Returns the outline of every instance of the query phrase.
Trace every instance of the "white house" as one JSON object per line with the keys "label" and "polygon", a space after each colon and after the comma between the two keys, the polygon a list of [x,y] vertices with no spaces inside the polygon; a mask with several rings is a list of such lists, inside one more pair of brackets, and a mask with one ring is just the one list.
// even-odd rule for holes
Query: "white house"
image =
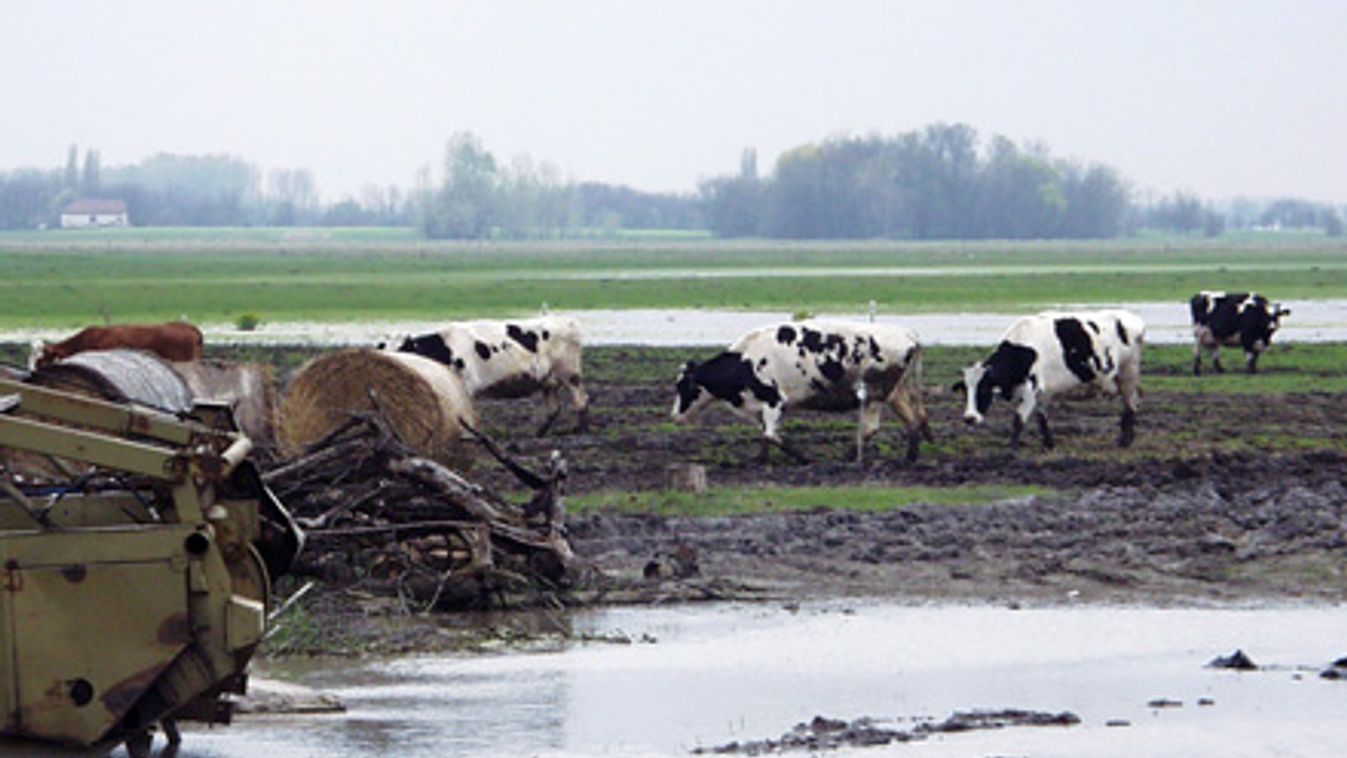
{"label": "white house", "polygon": [[61,212],[60,224],[62,228],[117,227],[129,226],[129,217],[125,202],[121,200],[99,199],[80,199],[69,204]]}

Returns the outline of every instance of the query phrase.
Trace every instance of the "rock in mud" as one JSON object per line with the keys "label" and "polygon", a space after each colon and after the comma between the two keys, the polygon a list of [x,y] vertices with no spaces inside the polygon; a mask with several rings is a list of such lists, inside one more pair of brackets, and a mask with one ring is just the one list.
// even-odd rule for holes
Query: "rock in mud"
{"label": "rock in mud", "polygon": [[1240,649],[1238,649],[1228,656],[1219,656],[1211,660],[1207,665],[1212,668],[1229,669],[1243,671],[1249,671],[1258,670],[1259,666]]}
{"label": "rock in mud", "polygon": [[711,748],[696,748],[694,754],[758,755],[791,751],[818,751],[885,745],[923,740],[934,734],[951,734],[977,730],[999,729],[1011,726],[1069,726],[1079,724],[1081,719],[1072,712],[1053,713],[1013,709],[956,712],[943,721],[922,723],[910,729],[900,729],[881,726],[875,719],[864,717],[851,722],[816,715],[810,722],[797,724],[791,731],[779,738],[742,742],[737,741]]}
{"label": "rock in mud", "polygon": [[250,677],[247,694],[235,701],[234,712],[241,714],[310,714],[344,712],[346,707],[338,696],[293,683],[255,677]]}

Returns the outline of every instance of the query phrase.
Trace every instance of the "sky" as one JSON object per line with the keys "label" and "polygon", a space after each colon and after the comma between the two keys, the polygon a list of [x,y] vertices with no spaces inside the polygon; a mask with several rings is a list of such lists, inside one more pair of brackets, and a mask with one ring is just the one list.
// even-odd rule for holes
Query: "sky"
{"label": "sky", "polygon": [[133,163],[158,152],[237,155],[263,169],[310,168],[328,201],[355,194],[366,184],[412,186],[418,169],[429,165],[437,178],[446,145],[455,132],[471,132],[503,163],[523,155],[555,166],[563,178],[624,184],[647,191],[694,192],[700,179],[737,172],[742,150],[752,147],[765,174],[783,150],[835,136],[893,136],[939,122],[969,124],[985,142],[993,135],[1046,145],[1055,156],[1113,166],[1142,193],[1194,192],[1206,199],[1289,196],[1347,204],[1347,4],[1338,0],[998,0],[830,0],[683,0],[421,1],[264,0],[259,2],[0,0],[0,169],[63,166],[69,145],[98,149],[103,167]]}

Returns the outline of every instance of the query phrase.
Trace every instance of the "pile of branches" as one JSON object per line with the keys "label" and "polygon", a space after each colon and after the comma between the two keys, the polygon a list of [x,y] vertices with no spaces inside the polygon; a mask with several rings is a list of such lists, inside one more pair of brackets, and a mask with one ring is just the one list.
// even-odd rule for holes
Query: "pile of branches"
{"label": "pile of branches", "polygon": [[403,444],[380,417],[358,415],[298,455],[262,476],[305,531],[307,543],[293,571],[339,585],[356,585],[375,594],[396,594],[407,611],[489,606],[505,602],[506,594],[537,593],[552,601],[575,580],[578,564],[565,537],[564,486],[567,466],[555,451],[542,475],[511,459],[489,438],[471,429],[475,439],[535,493],[527,504],[517,505]]}

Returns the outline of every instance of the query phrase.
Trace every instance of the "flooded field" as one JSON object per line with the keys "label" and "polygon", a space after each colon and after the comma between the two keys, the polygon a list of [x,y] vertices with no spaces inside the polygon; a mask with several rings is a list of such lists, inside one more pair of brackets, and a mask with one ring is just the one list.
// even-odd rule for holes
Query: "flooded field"
{"label": "flooded field", "polygon": [[[345,714],[310,717],[243,717],[230,729],[186,732],[183,756],[300,756],[679,755],[736,742],[772,739],[817,716],[852,720],[866,716],[895,728],[978,708],[1070,711],[1081,718],[1076,726],[1028,727],[931,736],[922,741],[876,748],[849,748],[838,755],[1240,756],[1333,754],[1347,710],[1347,683],[1321,679],[1318,672],[1347,651],[1347,607],[1167,609],[1093,606],[1016,609],[987,606],[844,605],[834,602],[797,608],[737,605],[592,611],[565,620],[571,632],[631,641],[575,643],[547,652],[461,657],[419,657],[355,664],[344,660],[263,670],[338,694],[349,706]],[[1264,669],[1247,673],[1208,668],[1209,660],[1239,648]]]}
{"label": "flooded field", "polygon": [[[784,311],[729,311],[670,309],[592,310],[566,312],[581,321],[586,345],[712,346],[728,344],[744,333],[765,324],[791,320],[794,314]],[[226,324],[202,324],[209,345],[234,344],[338,346],[371,346],[394,335],[431,332],[441,327],[442,321],[263,322],[256,331],[242,332]],[[980,312],[976,313],[917,313],[899,316],[882,314],[875,320],[886,323],[900,323],[915,329],[927,345],[993,345],[1007,326],[1024,312]],[[1347,341],[1347,300],[1291,301],[1292,315],[1284,320],[1276,342],[1314,342]],[[1127,303],[1120,306],[1134,311],[1146,321],[1148,341],[1154,344],[1188,344],[1193,337],[1186,303]],[[0,342],[26,343],[35,338],[50,339],[67,335],[69,330],[36,329],[0,332]],[[821,313],[821,318],[866,319],[865,313]],[[1095,308],[1100,306],[1062,306],[1067,308]]]}

